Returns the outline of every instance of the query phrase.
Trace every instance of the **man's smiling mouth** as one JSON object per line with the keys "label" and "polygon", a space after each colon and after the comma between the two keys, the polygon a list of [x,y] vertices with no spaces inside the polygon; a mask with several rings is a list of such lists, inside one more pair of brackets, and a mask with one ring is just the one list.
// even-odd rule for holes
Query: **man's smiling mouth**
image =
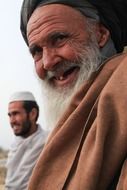
{"label": "man's smiling mouth", "polygon": [[67,86],[73,82],[75,80],[76,80],[78,72],[79,72],[80,67],[78,66],[74,66],[70,67],[63,71],[64,70],[57,72],[52,72],[54,73],[52,77],[51,76],[49,80],[51,85],[58,87],[62,87]]}

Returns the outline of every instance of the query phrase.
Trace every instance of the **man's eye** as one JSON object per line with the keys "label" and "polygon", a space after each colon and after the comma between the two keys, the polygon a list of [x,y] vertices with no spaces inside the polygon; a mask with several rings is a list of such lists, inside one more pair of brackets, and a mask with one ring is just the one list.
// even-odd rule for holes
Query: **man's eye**
{"label": "man's eye", "polygon": [[29,50],[31,54],[33,57],[37,54],[42,51],[41,47],[39,47],[35,45],[31,45],[29,48]]}
{"label": "man's eye", "polygon": [[33,55],[33,57],[38,56],[43,52],[41,51],[35,51]]}
{"label": "man's eye", "polygon": [[66,42],[68,36],[64,34],[58,34],[60,35],[55,35],[52,40],[52,45],[55,46],[61,46],[65,43],[63,42]]}
{"label": "man's eye", "polygon": [[41,59],[42,55],[42,49],[39,47],[33,47],[35,48],[31,48],[31,52],[32,56],[36,62],[37,61],[40,59]]}
{"label": "man's eye", "polygon": [[62,40],[66,38],[66,36],[65,35],[61,35],[57,37],[57,40]]}
{"label": "man's eye", "polygon": [[35,52],[34,56],[33,57],[35,61],[39,61],[42,57],[42,52]]}

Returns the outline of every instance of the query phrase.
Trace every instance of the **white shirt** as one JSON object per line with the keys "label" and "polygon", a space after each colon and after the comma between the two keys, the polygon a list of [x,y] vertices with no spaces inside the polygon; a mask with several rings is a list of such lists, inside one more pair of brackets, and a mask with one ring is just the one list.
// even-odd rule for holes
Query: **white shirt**
{"label": "white shirt", "polygon": [[24,138],[20,136],[15,138],[15,142],[13,143],[9,152],[7,164],[7,174],[5,182],[5,189],[8,190],[26,190],[27,188],[28,182],[32,172],[34,166],[42,150],[48,134],[49,133],[45,132],[38,124],[38,128],[37,131],[27,138]]}

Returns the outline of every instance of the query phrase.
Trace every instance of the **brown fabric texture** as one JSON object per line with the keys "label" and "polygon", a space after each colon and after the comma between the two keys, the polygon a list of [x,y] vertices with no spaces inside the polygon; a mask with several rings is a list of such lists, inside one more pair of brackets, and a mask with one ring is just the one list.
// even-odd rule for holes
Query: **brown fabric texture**
{"label": "brown fabric texture", "polygon": [[127,190],[127,163],[126,159],[127,153],[127,57],[125,53],[111,59],[101,67],[98,73],[94,73],[90,80],[84,83],[77,93],[74,96],[68,108],[52,133],[35,167],[30,180],[28,189],[31,190]]}

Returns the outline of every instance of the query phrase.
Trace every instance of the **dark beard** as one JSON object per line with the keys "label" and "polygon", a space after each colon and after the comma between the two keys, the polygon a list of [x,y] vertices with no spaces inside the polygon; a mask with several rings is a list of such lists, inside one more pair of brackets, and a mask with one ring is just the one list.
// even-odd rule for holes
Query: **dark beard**
{"label": "dark beard", "polygon": [[29,136],[29,135],[31,128],[32,125],[30,119],[29,121],[29,116],[27,116],[27,120],[23,122],[22,127],[22,129],[20,133],[15,134],[16,136],[20,136],[25,137]]}

